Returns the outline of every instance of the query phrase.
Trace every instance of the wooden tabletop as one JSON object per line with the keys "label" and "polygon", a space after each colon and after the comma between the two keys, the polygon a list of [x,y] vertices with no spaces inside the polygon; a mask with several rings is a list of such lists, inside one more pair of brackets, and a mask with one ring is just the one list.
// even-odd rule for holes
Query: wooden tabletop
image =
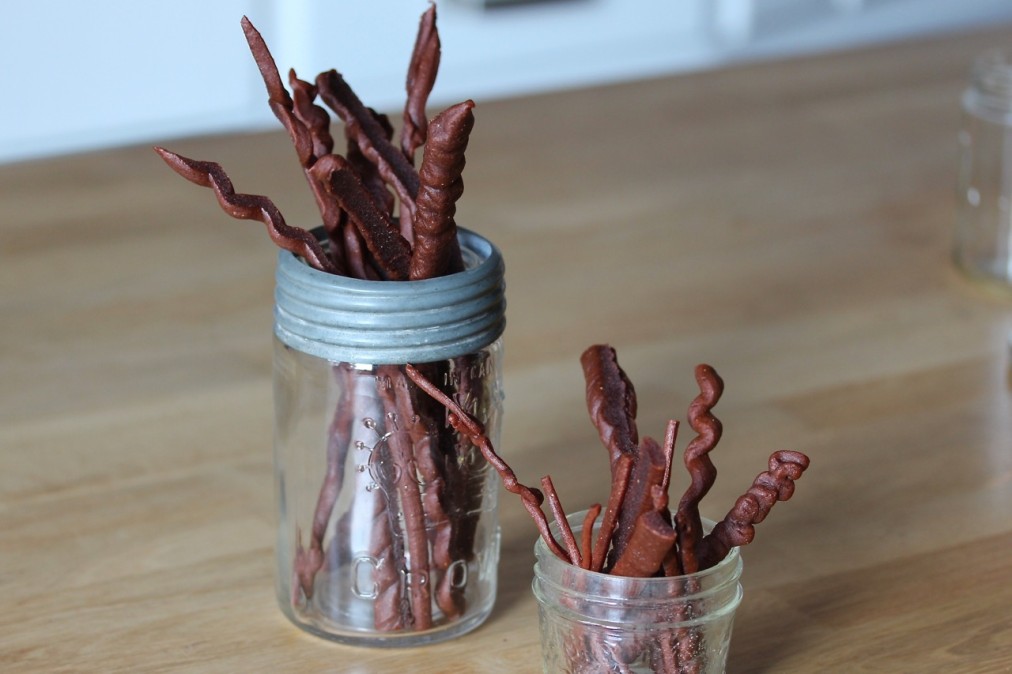
{"label": "wooden tabletop", "polygon": [[[458,222],[495,240],[507,261],[506,418],[500,451],[528,484],[550,472],[567,508],[576,511],[607,495],[607,459],[585,412],[579,353],[593,342],[611,342],[639,392],[641,433],[660,437],[668,417],[685,419],[696,363],[711,363],[727,383],[717,411],[725,437],[713,455],[720,474],[701,510],[720,518],[777,449],[801,449],[813,459],[791,502],[777,505],[743,555],[745,597],[737,617],[728,672],[994,672],[1012,669],[1012,405],[1009,372],[1012,301],[987,294],[954,274],[948,258],[960,92],[974,54],[1012,36],[1009,32],[973,35],[506,101],[478,102]],[[148,146],[0,167],[0,523],[0,670],[7,672],[539,672],[538,614],[530,589],[535,531],[518,499],[502,494],[503,555],[497,606],[486,625],[451,643],[411,650],[370,650],[330,644],[294,629],[276,608],[272,584],[271,323],[274,251],[259,223],[233,221],[219,211],[210,193],[172,175]],[[317,216],[289,143],[282,132],[164,142],[179,153],[222,162],[241,191],[269,193],[294,224],[313,225]]]}

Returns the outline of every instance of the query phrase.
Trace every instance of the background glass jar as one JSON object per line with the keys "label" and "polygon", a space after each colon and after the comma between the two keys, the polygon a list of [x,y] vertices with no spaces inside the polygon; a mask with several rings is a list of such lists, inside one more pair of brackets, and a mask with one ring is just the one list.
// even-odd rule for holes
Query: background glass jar
{"label": "background glass jar", "polygon": [[[533,591],[539,606],[543,671],[547,674],[602,674],[612,672],[628,674],[676,674],[680,672],[696,672],[700,674],[721,674],[725,667],[735,612],[742,598],[740,582],[742,562],[736,547],[718,565],[697,573],[668,577],[634,578],[604,574],[582,569],[560,559],[539,539],[535,546],[536,561]],[[567,517],[578,540],[586,512]],[[708,532],[715,523],[704,519],[704,529]]]}
{"label": "background glass jar", "polygon": [[983,282],[993,288],[1012,291],[1012,65],[1009,54],[996,50],[981,55],[972,66],[969,85],[962,96],[963,120],[959,135],[960,156],[957,184],[957,218],[953,248],[954,259],[958,267],[970,278]]}
{"label": "background glass jar", "polygon": [[499,542],[497,507],[498,476],[473,445],[447,425],[443,408],[420,390],[404,374],[402,365],[410,362],[484,424],[489,438],[498,443],[502,407],[501,346],[505,309],[502,257],[494,245],[463,229],[459,234],[467,270],[450,276],[411,282],[366,281],[319,272],[285,251],[278,258],[275,306],[275,469],[278,512],[276,589],[282,610],[299,627],[331,639],[354,644],[410,646],[444,640],[475,628],[488,616],[495,598]]}

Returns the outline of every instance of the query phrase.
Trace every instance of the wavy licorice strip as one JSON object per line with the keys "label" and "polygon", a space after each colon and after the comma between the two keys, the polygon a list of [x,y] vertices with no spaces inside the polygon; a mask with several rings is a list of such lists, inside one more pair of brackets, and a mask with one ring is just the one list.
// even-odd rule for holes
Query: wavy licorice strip
{"label": "wavy licorice strip", "polygon": [[310,266],[327,273],[338,273],[334,264],[312,234],[306,230],[288,225],[280,212],[270,199],[264,196],[236,193],[230,179],[219,164],[212,162],[193,160],[174,153],[160,147],[154,147],[156,151],[169,166],[181,176],[198,185],[211,188],[215,193],[222,209],[234,218],[241,219],[257,220],[266,225],[271,239],[280,247],[303,257]]}
{"label": "wavy licorice strip", "polygon": [[721,378],[711,366],[702,364],[696,367],[695,374],[700,391],[689,406],[689,424],[698,435],[688,444],[684,453],[684,462],[692,480],[679,502],[675,517],[677,527],[681,569],[683,573],[692,573],[699,570],[698,550],[703,534],[698,504],[713,486],[717,472],[708,454],[719,442],[722,432],[722,423],[710,412],[722,395],[724,385]]}

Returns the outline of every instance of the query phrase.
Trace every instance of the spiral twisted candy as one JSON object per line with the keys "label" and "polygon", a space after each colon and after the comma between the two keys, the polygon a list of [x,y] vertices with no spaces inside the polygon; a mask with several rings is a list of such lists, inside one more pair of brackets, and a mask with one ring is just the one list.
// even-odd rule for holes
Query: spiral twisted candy
{"label": "spiral twisted candy", "polygon": [[696,366],[695,375],[701,393],[691,402],[688,413],[690,426],[698,434],[685,449],[684,462],[691,479],[690,485],[680,500],[675,516],[678,532],[678,543],[683,573],[692,573],[698,570],[697,550],[702,536],[702,526],[698,504],[713,486],[717,472],[708,454],[718,443],[722,433],[722,424],[711,412],[723,393],[723,381],[711,366],[703,364]]}
{"label": "spiral twisted candy", "polygon": [[230,179],[218,163],[193,160],[171,152],[160,147],[154,149],[169,166],[181,176],[198,185],[211,188],[215,193],[222,209],[234,218],[256,220],[266,224],[271,240],[280,247],[304,258],[311,267],[330,273],[337,273],[337,269],[313,235],[306,230],[288,225],[280,212],[270,199],[262,195],[237,194]]}
{"label": "spiral twisted candy", "polygon": [[420,185],[416,201],[413,221],[414,243],[411,257],[410,276],[412,280],[426,279],[460,271],[463,267],[454,218],[456,203],[463,191],[462,173],[465,163],[464,155],[474,120],[472,110],[474,103],[469,100],[452,106],[440,114],[431,122],[419,173]]}
{"label": "spiral twisted candy", "polygon": [[776,452],[770,457],[768,470],[758,475],[746,493],[738,498],[734,506],[703,540],[701,547],[700,559],[708,565],[715,564],[725,557],[731,548],[748,544],[753,540],[755,533],[754,525],[764,520],[775,502],[788,500],[794,494],[795,482],[809,466],[809,458],[800,452],[783,450]]}

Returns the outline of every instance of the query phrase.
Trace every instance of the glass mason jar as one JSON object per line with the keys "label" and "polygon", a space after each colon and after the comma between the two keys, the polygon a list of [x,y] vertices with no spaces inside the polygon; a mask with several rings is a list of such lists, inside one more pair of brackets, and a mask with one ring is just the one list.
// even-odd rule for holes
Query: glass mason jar
{"label": "glass mason jar", "polygon": [[967,276],[993,287],[1008,290],[1012,281],[1012,65],[1007,54],[996,50],[981,54],[972,67],[969,85],[962,96],[962,127],[959,132],[959,166],[957,184],[957,215],[953,251],[955,263]]}
{"label": "glass mason jar", "polygon": [[[634,578],[604,574],[582,569],[558,559],[539,538],[535,547],[536,561],[533,588],[539,607],[543,671],[547,674],[603,674],[607,672],[665,674],[688,672],[719,674],[724,672],[735,612],[743,595],[739,581],[743,563],[736,547],[723,560],[713,567],[696,573],[669,577]],[[586,512],[567,517],[578,540]],[[714,523],[704,519],[704,529],[709,532]]]}
{"label": "glass mason jar", "polygon": [[483,423],[492,442],[498,443],[502,409],[501,338],[505,323],[504,268],[500,251],[480,236],[461,229],[459,235],[466,268],[462,273],[421,281],[367,281],[320,272],[289,252],[280,252],[276,275],[274,360],[277,594],[282,610],[297,626],[328,639],[361,645],[411,646],[444,640],[476,628],[490,613],[496,594],[499,535],[497,508],[499,478],[475,447],[446,424],[446,412],[406,376],[401,365],[411,363]]}

